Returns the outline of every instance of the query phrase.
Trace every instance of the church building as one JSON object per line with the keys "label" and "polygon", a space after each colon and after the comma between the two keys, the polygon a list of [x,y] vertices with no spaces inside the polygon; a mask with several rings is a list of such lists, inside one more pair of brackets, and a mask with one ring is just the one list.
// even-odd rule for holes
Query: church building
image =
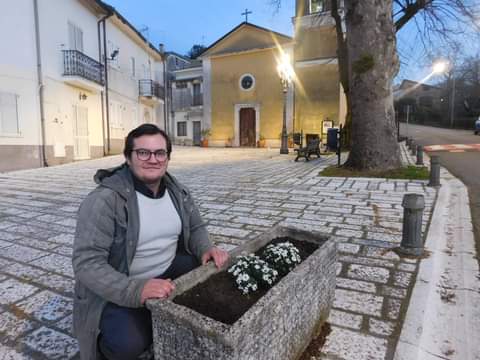
{"label": "church building", "polygon": [[[255,147],[264,142],[265,146],[280,147],[284,106],[286,110],[286,126],[288,134],[303,133],[303,142],[312,137],[320,137],[325,144],[328,127],[338,127],[345,120],[345,104],[343,92],[339,82],[335,26],[334,19],[330,16],[329,1],[315,0],[297,0],[294,21],[294,38],[244,21],[207,48],[199,58],[202,62],[201,88],[203,95],[203,114],[201,124],[204,134],[209,133],[209,146]],[[285,96],[277,69],[280,62],[288,58],[293,75]],[[190,137],[194,138],[194,132],[184,131],[189,128],[183,116],[177,116],[179,123],[173,126],[176,131],[174,138],[178,142],[180,133],[184,138],[183,143]]]}

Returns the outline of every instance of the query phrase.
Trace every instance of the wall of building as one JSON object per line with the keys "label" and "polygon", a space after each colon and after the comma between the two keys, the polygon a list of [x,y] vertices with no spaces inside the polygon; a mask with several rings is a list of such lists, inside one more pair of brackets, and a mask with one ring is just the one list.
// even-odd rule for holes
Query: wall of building
{"label": "wall of building", "polygon": [[118,54],[114,60],[109,60],[108,70],[111,136],[111,153],[120,153],[123,148],[123,140],[130,130],[142,123],[154,123],[164,128],[164,100],[148,104],[139,102],[139,80],[155,80],[163,86],[163,64],[159,59],[158,55],[154,55],[128,36],[128,30],[114,18],[107,21],[107,57],[110,57],[114,50],[118,50]]}
{"label": "wall of building", "polygon": [[[259,124],[257,124],[257,140],[260,134],[264,136],[270,144],[278,144],[283,122],[283,94],[281,84],[277,72],[277,64],[276,59],[279,55],[276,50],[268,49],[269,50],[256,51],[211,58],[211,105],[211,121],[212,135],[209,141],[214,145],[224,145],[227,138],[233,138],[235,134],[235,105],[250,105],[259,109]],[[251,74],[255,79],[255,87],[249,91],[245,91],[240,88],[240,77],[245,74]],[[291,125],[291,114],[288,118],[288,124]]]}
{"label": "wall of building", "polygon": [[[79,105],[81,93],[87,95],[87,99],[80,104],[88,109],[90,141],[90,153],[97,154],[102,145],[99,97],[99,93],[93,93],[65,84],[63,77],[63,56],[62,51],[70,48],[68,32],[68,21],[82,28],[84,53],[93,58],[98,58],[96,16],[76,1],[63,1],[58,0],[50,2],[39,1],[38,15],[39,19],[41,57],[43,77],[45,127],[47,160],[50,165],[73,160],[73,154],[70,150],[74,145],[72,114],[72,107]],[[41,166],[40,157],[41,133],[39,96],[37,78],[35,35],[33,1],[21,0],[10,6],[3,6],[0,17],[1,50],[0,73],[0,91],[18,94],[19,135],[15,136],[0,136],[0,143],[5,153],[17,153],[14,167],[0,160],[0,171],[37,166]]]}
{"label": "wall of building", "polygon": [[334,27],[314,27],[310,28],[304,28],[296,33],[295,60],[298,61],[309,60],[322,58],[335,57],[337,56],[336,49],[337,49],[336,38],[336,33]]}
{"label": "wall of building", "polygon": [[[50,0],[38,2],[39,29],[43,82],[45,133],[45,150],[48,165],[55,165],[79,159],[104,156],[104,139],[106,132],[102,119],[101,92],[104,87],[88,80],[73,83],[70,78],[64,76],[64,56],[62,50],[72,50],[69,33],[69,22],[82,30],[83,54],[99,62],[97,23],[101,14],[94,13],[78,0]],[[0,13],[0,93],[15,94],[17,98],[19,130],[15,133],[0,132],[0,171],[4,171],[41,166],[41,148],[42,142],[39,92],[37,73],[33,0],[20,0],[3,7]],[[121,50],[115,64],[110,71],[110,101],[124,112],[114,123],[111,130],[113,152],[122,151],[124,137],[132,128],[143,122],[151,122],[164,125],[164,101],[153,103],[139,102],[138,79],[149,78],[163,84],[164,70],[160,55],[147,47],[134,31],[117,20],[107,22],[108,51],[114,49],[116,44]],[[81,141],[75,136],[79,111],[87,116],[86,139]],[[133,73],[131,58],[135,58],[135,73]],[[78,151],[80,142],[84,151]]]}
{"label": "wall of building", "polygon": [[[323,138],[326,136],[323,124],[325,120],[333,121],[333,126],[337,126],[344,122],[345,110],[345,105],[339,81],[336,37],[335,29],[332,24],[332,19],[328,13],[308,15],[308,10],[305,16],[295,18],[296,29],[295,38],[295,70],[298,80],[295,97],[295,131],[307,134],[316,134]],[[297,1],[297,14],[305,13],[301,8],[309,2]]]}
{"label": "wall of building", "polygon": [[327,119],[334,121],[334,125],[339,126],[339,112],[340,92],[338,76],[338,65],[311,65],[303,67],[296,67],[296,73],[302,86],[302,91],[297,85],[296,101],[295,108],[296,112],[295,117],[295,132],[303,131],[304,134],[310,133],[322,135],[322,122]]}
{"label": "wall of building", "polygon": [[[19,132],[8,133],[0,131],[0,171],[4,171],[24,167],[34,167],[41,166],[39,150],[40,138],[40,123],[35,49],[33,5],[31,0],[20,0],[13,6],[3,6],[0,15],[0,93],[15,95],[17,100]],[[15,154],[21,155],[22,161],[17,167],[17,161],[11,161]]]}

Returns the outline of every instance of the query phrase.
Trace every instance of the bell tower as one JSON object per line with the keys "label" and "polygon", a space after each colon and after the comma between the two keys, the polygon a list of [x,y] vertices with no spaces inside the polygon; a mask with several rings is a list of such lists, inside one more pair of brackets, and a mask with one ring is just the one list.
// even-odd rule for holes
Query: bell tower
{"label": "bell tower", "polygon": [[343,102],[339,82],[335,22],[330,13],[330,0],[296,0],[296,12],[294,20],[295,32],[295,45],[294,49],[295,69],[298,81],[295,85],[295,117],[294,132],[303,131],[303,134],[317,135],[326,139],[326,127],[331,121],[333,126],[337,126],[344,121],[344,114],[340,103]]}

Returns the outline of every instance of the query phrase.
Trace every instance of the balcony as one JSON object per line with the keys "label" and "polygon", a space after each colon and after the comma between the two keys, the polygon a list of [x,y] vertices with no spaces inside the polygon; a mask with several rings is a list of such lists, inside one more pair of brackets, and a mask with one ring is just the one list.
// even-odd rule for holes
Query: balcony
{"label": "balcony", "polygon": [[192,94],[190,89],[186,88],[178,89],[178,88],[173,90],[172,94],[173,106],[173,111],[189,111],[192,107],[203,106],[203,93]]}
{"label": "balcony", "polygon": [[77,87],[96,92],[102,90],[105,83],[104,70],[103,65],[99,62],[77,50],[62,50],[63,56],[64,70],[63,74],[65,82]]}
{"label": "balcony", "polygon": [[139,96],[141,102],[147,105],[153,106],[158,104],[165,99],[165,88],[155,81],[148,79],[139,80]]}

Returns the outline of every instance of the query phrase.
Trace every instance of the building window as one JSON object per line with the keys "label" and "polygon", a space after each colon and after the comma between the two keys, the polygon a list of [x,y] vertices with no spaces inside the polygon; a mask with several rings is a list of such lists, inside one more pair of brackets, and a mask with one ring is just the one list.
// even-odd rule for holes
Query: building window
{"label": "building window", "polygon": [[327,10],[326,7],[325,0],[310,0],[310,14],[316,13],[323,12]]}
{"label": "building window", "polygon": [[187,129],[186,125],[187,125],[185,121],[181,121],[183,122],[177,122],[177,136],[187,136]]}
{"label": "building window", "polygon": [[186,81],[177,81],[176,84],[176,88],[179,89],[183,89],[187,88],[188,84]]}
{"label": "building window", "polygon": [[241,76],[240,81],[240,88],[243,90],[248,91],[253,89],[255,85],[255,78],[250,74],[245,74]]}
{"label": "building window", "polygon": [[134,79],[136,74],[135,68],[136,64],[135,66],[135,58],[133,57],[131,57],[131,75]]}
{"label": "building window", "polygon": [[81,28],[70,22],[68,22],[68,28],[69,44],[70,50],[77,50],[83,53],[83,32]]}
{"label": "building window", "polygon": [[420,105],[425,107],[432,108],[433,106],[433,98],[430,96],[423,96],[419,98],[419,103]]}
{"label": "building window", "polygon": [[110,125],[113,128],[123,128],[127,122],[126,123],[127,117],[126,106],[121,103],[117,101],[110,101],[109,115]]}
{"label": "building window", "polygon": [[0,134],[19,134],[18,104],[18,96],[15,94],[0,92]]}

